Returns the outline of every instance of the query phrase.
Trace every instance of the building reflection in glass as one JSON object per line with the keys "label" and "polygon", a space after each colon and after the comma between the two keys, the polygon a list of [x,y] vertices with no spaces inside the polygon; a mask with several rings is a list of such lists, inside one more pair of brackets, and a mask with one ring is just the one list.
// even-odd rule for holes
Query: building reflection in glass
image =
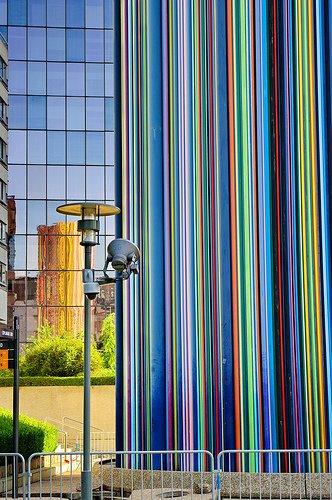
{"label": "building reflection in glass", "polygon": [[[19,315],[22,342],[33,336],[42,321],[47,318],[57,326],[69,328],[78,324],[82,313],[73,309],[82,309],[82,298],[79,291],[82,267],[74,255],[62,256],[72,268],[65,269],[60,260],[50,263],[40,257],[40,239],[49,254],[60,244],[61,235],[53,234],[51,239],[51,228],[59,223],[69,223],[72,219],[60,218],[55,208],[64,203],[80,201],[97,201],[114,204],[114,97],[113,74],[113,0],[40,0],[18,1],[0,0],[0,31],[8,41],[9,93],[8,121],[9,147],[8,193],[12,198],[12,214],[16,222],[10,233],[9,303],[8,318]],[[92,305],[93,331],[98,338],[102,321],[114,307],[114,286],[104,290]],[[106,243],[114,237],[114,219],[109,218],[101,227],[100,246],[95,249],[95,268],[99,274],[103,268],[106,252]],[[69,253],[79,248],[76,233],[65,238],[62,249],[67,248]],[[40,234],[41,226],[45,226],[45,233]]]}
{"label": "building reflection in glass", "polygon": [[50,226],[42,225],[38,226],[38,264],[39,272],[37,278],[37,286],[36,295],[38,310],[38,327],[49,323],[57,333],[68,331],[74,334],[83,331],[83,289],[81,273],[77,271],[84,267],[84,258],[80,240],[76,231],[77,224],[73,222],[60,222]]}

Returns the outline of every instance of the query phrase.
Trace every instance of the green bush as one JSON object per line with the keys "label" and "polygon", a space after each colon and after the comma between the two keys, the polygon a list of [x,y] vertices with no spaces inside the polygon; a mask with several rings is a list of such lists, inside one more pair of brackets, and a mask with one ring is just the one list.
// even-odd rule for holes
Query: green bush
{"label": "green bush", "polygon": [[114,313],[112,313],[104,319],[102,326],[100,338],[101,348],[101,354],[104,366],[111,369],[114,374],[115,372],[116,353],[115,349],[116,343],[115,336],[115,332]]}
{"label": "green bush", "polygon": [[[84,357],[84,345],[81,335],[74,337],[69,332],[64,332],[58,335],[54,334],[50,327],[47,325],[37,330],[37,337],[32,339],[32,344],[26,348],[24,355],[20,359],[20,371],[22,376],[57,376],[62,377],[74,376],[83,371]],[[91,371],[101,367],[102,363],[100,355],[96,348],[95,343],[91,343]]]}
{"label": "green bush", "polygon": [[[32,453],[47,452],[52,452],[56,449],[58,442],[58,431],[54,426],[25,416],[19,416],[19,452],[27,459]],[[12,412],[2,408],[0,408],[0,453],[11,453],[13,450],[13,437],[13,423]]]}
{"label": "green bush", "polygon": [[[83,386],[83,376],[67,377],[52,377],[32,376],[30,377],[26,376],[24,377],[20,377],[19,383],[21,387],[28,386]],[[115,385],[115,377],[113,372],[109,371],[109,374],[99,375],[94,375],[94,373],[91,374],[91,385]],[[0,378],[0,387],[13,387],[13,375],[8,375],[10,376]]]}

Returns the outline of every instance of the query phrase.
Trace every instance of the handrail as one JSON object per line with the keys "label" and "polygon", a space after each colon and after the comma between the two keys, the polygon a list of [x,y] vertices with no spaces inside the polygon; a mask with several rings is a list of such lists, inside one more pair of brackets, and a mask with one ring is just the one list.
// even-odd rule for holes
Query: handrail
{"label": "handrail", "polygon": [[81,427],[76,426],[66,423],[61,420],[55,419],[51,417],[47,417],[46,416],[45,421],[50,421],[55,422],[61,424],[61,427],[67,427],[76,431],[81,431]]}
{"label": "handrail", "polygon": [[[69,420],[80,424],[83,428],[83,422],[80,421],[72,418],[68,416],[64,416],[62,419],[62,421],[63,425],[67,425],[63,422],[65,422],[65,420]],[[95,426],[90,425],[91,430],[92,429],[95,429],[101,432],[104,432],[104,430]]]}
{"label": "handrail", "polygon": [[62,421],[54,418],[52,417],[45,417],[44,421],[46,422],[49,421],[57,423],[60,423],[62,426]]}
{"label": "handrail", "polygon": [[58,429],[59,432],[64,434],[64,451],[67,452],[67,446],[68,436],[67,432],[61,429]]}
{"label": "handrail", "polygon": [[[67,452],[68,432],[67,434],[67,432],[63,430],[63,428],[60,429],[56,427],[58,431],[64,435],[64,451]],[[59,420],[51,417],[47,417],[46,416],[45,421],[50,421],[56,423],[60,423],[62,426],[62,422]]]}

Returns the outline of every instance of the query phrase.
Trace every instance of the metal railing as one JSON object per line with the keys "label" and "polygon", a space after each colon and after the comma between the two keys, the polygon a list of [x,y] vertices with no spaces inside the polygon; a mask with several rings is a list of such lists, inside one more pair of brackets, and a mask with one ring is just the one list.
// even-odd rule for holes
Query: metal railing
{"label": "metal railing", "polygon": [[217,457],[219,498],[296,499],[321,499],[325,498],[332,499],[332,449],[296,449],[294,450],[234,450],[221,452]]}
{"label": "metal railing", "polygon": [[[92,452],[107,452],[116,448],[116,440],[114,432],[90,432],[90,444]],[[76,440],[76,451],[83,451],[83,431],[77,435]]]}
{"label": "metal railing", "polygon": [[[77,427],[73,427],[74,426],[65,423],[68,419],[68,421],[77,423],[80,425],[79,429],[83,429],[83,422],[68,416],[64,416],[62,419],[62,422],[63,426],[67,426],[75,428],[77,429]],[[90,429],[95,429],[95,430],[100,432],[104,432],[103,429],[100,428],[92,425],[90,425]]]}
{"label": "metal railing", "polygon": [[[81,451],[83,448],[83,422],[65,415],[61,420],[51,417],[45,417],[45,422],[51,422],[63,436],[62,443],[65,452],[67,452],[69,447],[76,451]],[[91,431],[93,428],[99,432],[90,432],[91,440],[91,450],[95,452],[107,451],[115,449],[115,432],[105,432],[101,429],[95,426],[90,426]],[[81,431],[75,435],[73,431]],[[70,424],[66,421],[75,422]],[[64,427],[69,430],[65,432]],[[69,437],[69,432],[72,435]]]}
{"label": "metal railing", "polygon": [[[207,451],[159,451],[157,452],[123,452],[91,453],[93,466],[92,471],[92,478],[93,498],[100,499],[132,498],[132,500],[144,498],[199,498],[209,494],[209,498],[215,499],[214,477],[215,477],[213,456]],[[42,498],[47,495],[48,498],[69,498],[73,500],[79,497],[81,481],[80,474],[82,462],[82,452],[66,454],[61,453],[35,454],[28,459],[28,499],[33,497]],[[37,460],[41,463],[39,470],[33,472],[32,463]],[[49,472],[46,477],[44,469],[46,462],[49,468]]]}
{"label": "metal railing", "polygon": [[24,499],[26,495],[25,473],[26,469],[25,465],[25,461],[22,455],[13,453],[0,453],[0,496],[9,500],[9,498],[17,498],[18,489],[20,489]]}
{"label": "metal railing", "polygon": [[[149,498],[154,500],[165,498],[237,499],[332,499],[332,450],[323,449],[319,450],[238,450],[224,451],[219,454],[216,461],[210,452],[202,450],[196,451],[181,451],[107,452],[91,453],[92,458],[93,496],[94,500],[128,498],[135,500]],[[1,496],[8,499],[16,498],[13,494],[13,458],[17,460],[19,495],[22,499],[43,498],[69,498],[73,500],[80,498],[82,452],[72,453],[40,453],[30,456],[26,466],[23,456],[16,454],[0,454],[1,465],[0,472]]]}

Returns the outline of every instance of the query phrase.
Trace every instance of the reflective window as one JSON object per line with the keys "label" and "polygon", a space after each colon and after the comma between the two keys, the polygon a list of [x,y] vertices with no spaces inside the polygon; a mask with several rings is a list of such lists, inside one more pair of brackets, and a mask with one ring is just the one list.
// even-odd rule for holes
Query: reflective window
{"label": "reflective window", "polygon": [[[28,200],[27,205],[27,232],[31,234],[37,233],[37,229],[39,225],[46,225],[46,202],[43,200]],[[31,267],[28,269],[38,269],[38,267]],[[36,253],[38,257],[38,251],[34,253]]]}
{"label": "reflective window", "polygon": [[28,96],[28,129],[39,129],[41,130],[46,128],[46,96]]}
{"label": "reflective window", "polygon": [[86,137],[86,162],[93,165],[100,165],[104,164],[104,132],[87,132]]}
{"label": "reflective window", "polygon": [[26,50],[26,28],[20,27],[9,27],[8,32],[8,55],[9,59],[21,60],[25,60],[27,55]]}
{"label": "reflective window", "polygon": [[29,306],[31,306],[31,301],[33,301],[34,305],[36,304],[37,284],[37,278],[30,275],[27,280],[27,287],[26,285],[27,293],[27,301],[29,302]]}
{"label": "reflective window", "polygon": [[10,196],[14,195],[16,199],[19,198],[26,198],[26,165],[10,165],[10,174],[8,177],[8,195]]}
{"label": "reflective window", "polygon": [[46,167],[39,165],[37,166],[29,165],[27,170],[28,176],[28,198],[33,199],[33,198],[40,199],[45,198],[46,194]]}
{"label": "reflective window", "polygon": [[7,24],[7,0],[0,0],[0,24]]}
{"label": "reflective window", "polygon": [[116,198],[115,197],[114,180],[114,167],[106,167],[106,197],[112,199]]}
{"label": "reflective window", "polygon": [[47,200],[47,225],[49,226],[52,224],[56,224],[60,222],[65,222],[66,220],[66,216],[57,212],[56,209],[59,205],[65,204],[65,200],[57,199],[58,200],[51,201]]}
{"label": "reflective window", "polygon": [[0,55],[0,82],[1,80],[7,84],[8,84],[8,66],[4,60],[3,60]]}
{"label": "reflective window", "polygon": [[86,96],[104,96],[104,65],[100,64],[86,64]]}
{"label": "reflective window", "polygon": [[32,26],[45,26],[46,24],[46,4],[45,0],[28,0],[28,24]]}
{"label": "reflective window", "polygon": [[84,27],[84,0],[66,0],[66,23],[68,27]]}
{"label": "reflective window", "polygon": [[75,29],[67,29],[66,32],[66,53],[67,61],[79,62],[84,61],[84,31]]}
{"label": "reflective window", "polygon": [[11,76],[9,80],[9,93],[18,94],[26,94],[26,63],[22,62],[10,61],[10,68]]}
{"label": "reflective window", "polygon": [[64,27],[65,23],[65,8],[64,6],[65,0],[47,0],[47,25],[49,26],[53,26]]}
{"label": "reflective window", "polygon": [[67,199],[72,200],[79,200],[85,198],[85,170],[83,166],[67,166]]}
{"label": "reflective window", "polygon": [[89,28],[102,28],[103,26],[103,0],[86,0],[86,27]]}
{"label": "reflective window", "polygon": [[105,3],[105,27],[108,28],[113,28],[114,23],[113,10],[113,0],[109,0],[109,1],[106,0]]}
{"label": "reflective window", "polygon": [[41,131],[28,131],[28,164],[44,164],[46,161],[46,133]]}
{"label": "reflective window", "polygon": [[[115,217],[106,217],[106,234],[110,235],[114,235],[115,233]],[[108,201],[105,203],[114,204],[114,200],[110,200]]]}
{"label": "reflective window", "polygon": [[73,64],[68,63],[67,66],[67,95],[72,96],[85,96],[85,83],[84,64]]}
{"label": "reflective window", "polygon": [[9,163],[26,163],[26,132],[24,131],[8,130],[8,140],[9,144],[15,144],[15,147],[9,147]]}
{"label": "reflective window", "polygon": [[[1,25],[0,26],[0,32],[5,39],[6,40],[8,40],[8,30],[7,26]],[[0,6],[1,4],[1,0],[0,1]]]}
{"label": "reflective window", "polygon": [[106,151],[106,159],[105,163],[108,165],[114,165],[114,133],[112,132],[107,132],[105,133]]}
{"label": "reflective window", "polygon": [[26,0],[8,0],[8,24],[11,25],[25,26],[27,23],[27,21]]}
{"label": "reflective window", "polygon": [[85,164],[85,132],[67,132],[67,162],[73,164]]}
{"label": "reflective window", "polygon": [[27,115],[26,110],[26,96],[9,95],[9,105],[10,109],[9,118],[9,126],[11,129],[15,129],[19,128],[24,129],[26,128],[26,119]]}
{"label": "reflective window", "polygon": [[65,61],[65,30],[63,29],[47,28],[47,59],[53,61]]}
{"label": "reflective window", "polygon": [[113,97],[114,95],[114,69],[113,64],[105,64],[105,96],[108,97]]}
{"label": "reflective window", "polygon": [[44,61],[46,58],[46,30],[43,28],[28,28],[28,58],[31,60],[40,60]]}
{"label": "reflective window", "polygon": [[16,217],[16,234],[25,234],[26,232],[26,201],[24,200],[16,200],[16,214],[19,214],[19,217]]}
{"label": "reflective window", "polygon": [[28,62],[28,94],[46,94],[46,64],[41,62]]}
{"label": "reflective window", "polygon": [[77,97],[67,98],[67,129],[72,130],[83,130],[85,126],[85,99]]}
{"label": "reflective window", "polygon": [[86,98],[86,130],[104,130],[104,98]]}
{"label": "reflective window", "polygon": [[8,106],[4,100],[0,97],[0,121],[4,123],[4,124],[8,124]]}
{"label": "reflective window", "polygon": [[61,164],[65,164],[65,132],[47,132],[47,161],[48,163],[57,165]]}
{"label": "reflective window", "polygon": [[105,262],[106,252],[106,240],[105,236],[100,236],[99,241],[99,245],[94,247],[95,254],[94,255],[94,265],[96,270],[102,270],[104,266]]}
{"label": "reflective window", "polygon": [[[26,269],[26,236],[20,235],[15,234],[13,238],[14,247],[12,253],[10,250],[9,261],[9,268],[15,270],[21,269],[24,270]],[[9,247],[11,251],[11,244]]]}
{"label": "reflective window", "polygon": [[[20,315],[25,318],[24,324],[30,336],[39,323],[45,319],[57,322],[60,311],[58,297],[44,302],[52,306],[49,310],[37,308],[36,292],[41,290],[38,283],[39,269],[38,254],[41,242],[38,236],[38,230],[48,232],[44,225],[51,225],[68,219],[56,212],[56,207],[68,201],[92,200],[101,201],[114,199],[114,167],[113,30],[113,0],[8,0],[9,10],[9,48],[10,64],[9,141],[16,146],[10,148],[9,185],[9,194],[14,195],[16,202],[16,250],[18,255],[10,254],[16,276],[12,281],[20,293],[14,308],[21,307]],[[103,218],[101,243],[95,255],[95,265],[101,268],[104,263],[106,242],[104,237],[105,231],[114,233],[114,218]],[[0,31],[7,33],[7,0],[0,0]],[[59,262],[46,251],[44,265],[59,269]],[[81,266],[77,259],[67,258],[67,268],[80,270]],[[96,317],[101,318],[102,308],[96,303]],[[69,297],[65,305],[72,306],[74,301]],[[79,244],[79,237],[75,238],[75,248]],[[4,66],[0,60],[0,76]],[[72,329],[72,320],[68,320],[68,327]],[[100,329],[100,320],[93,325]],[[0,101],[0,120],[3,115]],[[69,285],[65,282],[65,295]],[[104,21],[109,29],[104,29]],[[23,284],[18,286],[19,278]],[[68,218],[76,222],[77,218]]]}
{"label": "reflective window", "polygon": [[86,30],[86,62],[102,62],[104,59],[104,34],[103,30]]}
{"label": "reflective window", "polygon": [[48,166],[47,171],[47,197],[54,199],[65,199],[65,166]]}
{"label": "reflective window", "polygon": [[113,30],[105,30],[105,62],[113,62],[114,58],[114,45]]}
{"label": "reflective window", "polygon": [[104,199],[104,169],[99,167],[87,166],[86,169],[86,198],[92,200],[99,200]]}
{"label": "reflective window", "polygon": [[112,98],[106,98],[105,101],[105,127],[107,131],[113,131],[114,129],[114,99]]}
{"label": "reflective window", "polygon": [[65,97],[47,97],[47,128],[54,130],[65,130]]}
{"label": "reflective window", "polygon": [[64,95],[65,91],[65,64],[61,63],[47,63],[47,91],[49,95]]}
{"label": "reflective window", "polygon": [[[38,270],[38,235],[33,236],[29,235],[31,236],[27,236],[27,270]],[[28,221],[28,226],[34,229],[28,232],[37,233],[37,227],[43,223],[38,222],[38,218],[37,214],[31,214],[31,227]],[[29,222],[30,208],[36,210],[37,204],[41,202],[30,202],[28,206],[28,220]],[[35,216],[32,221],[32,215],[36,215]]]}

